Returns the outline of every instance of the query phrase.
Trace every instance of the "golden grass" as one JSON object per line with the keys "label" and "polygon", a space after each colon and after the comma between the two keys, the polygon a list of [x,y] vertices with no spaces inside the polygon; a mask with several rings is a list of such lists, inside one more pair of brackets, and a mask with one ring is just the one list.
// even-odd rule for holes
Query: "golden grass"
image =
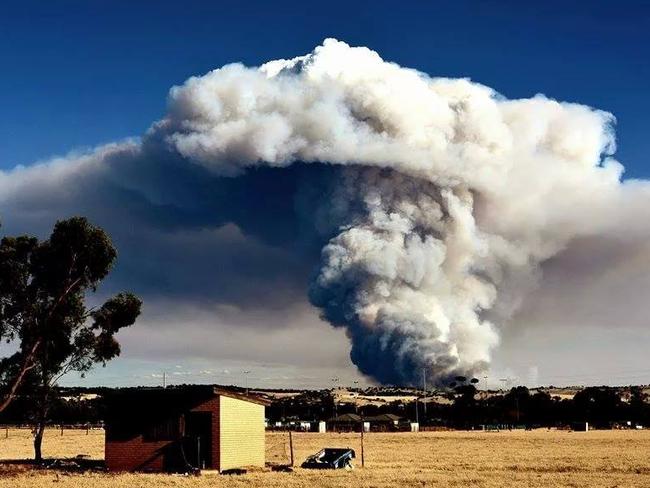
{"label": "golden grass", "polygon": [[[90,430],[87,436],[85,429],[65,429],[62,437],[59,429],[46,429],[43,441],[43,455],[47,458],[70,458],[80,454],[88,455],[93,459],[104,459],[104,430]],[[4,427],[0,431],[0,459],[26,459],[33,458],[33,437],[30,429],[9,429],[9,437],[5,438],[6,433]]]}
{"label": "golden grass", "polygon": [[[58,481],[57,487],[78,488],[130,488],[185,487],[189,488],[232,487],[355,487],[375,488],[405,486],[512,488],[522,487],[650,487],[650,431],[594,431],[586,433],[538,430],[531,432],[446,432],[385,434],[373,433],[366,436],[366,468],[352,471],[311,471],[298,468],[292,473],[281,473],[262,470],[238,476],[212,476],[188,477],[165,475],[87,473],[82,475],[64,474],[46,470],[15,473],[0,470],[0,488],[51,487],[54,480]],[[45,440],[44,451],[46,456],[72,456],[81,452],[100,459],[103,451],[103,435],[96,431],[86,436],[85,431],[65,432],[63,438],[55,431],[49,431]],[[353,447],[360,456],[358,435],[293,433],[297,463],[322,447]],[[0,430],[0,459],[31,456],[29,431],[10,431],[9,439],[4,439],[4,432]],[[288,438],[286,433],[268,433],[267,440],[269,458],[281,456]]]}

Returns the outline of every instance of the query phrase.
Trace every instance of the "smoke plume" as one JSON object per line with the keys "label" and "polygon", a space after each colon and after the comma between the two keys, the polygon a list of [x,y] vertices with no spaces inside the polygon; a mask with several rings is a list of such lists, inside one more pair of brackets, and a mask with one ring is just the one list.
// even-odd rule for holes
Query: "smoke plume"
{"label": "smoke plume", "polygon": [[[345,329],[351,344],[351,359],[361,372],[382,383],[411,384],[419,382],[423,371],[438,384],[457,374],[477,375],[488,367],[492,351],[524,302],[541,290],[546,262],[581,265],[599,243],[619,238],[630,249],[647,254],[648,225],[640,216],[650,201],[650,184],[641,181],[621,182],[623,168],[614,158],[613,115],[581,105],[559,102],[541,96],[510,101],[489,88],[465,79],[437,78],[387,62],[371,50],[330,39],[306,56],[270,62],[254,69],[233,63],[171,89],[168,113],[140,140],[103,147],[92,153],[1,175],[0,192],[3,209],[20,208],[26,218],[37,219],[38,209],[64,207],[82,191],[84,205],[93,206],[91,194],[118,182],[121,190],[109,197],[129,215],[151,221],[133,195],[157,207],[170,227],[204,229],[229,225],[299,256],[302,264],[293,263],[296,275],[305,277],[304,292],[332,326]],[[42,196],[43,184],[70,188],[52,200]],[[39,196],[25,201],[20,189],[40,187]]]}

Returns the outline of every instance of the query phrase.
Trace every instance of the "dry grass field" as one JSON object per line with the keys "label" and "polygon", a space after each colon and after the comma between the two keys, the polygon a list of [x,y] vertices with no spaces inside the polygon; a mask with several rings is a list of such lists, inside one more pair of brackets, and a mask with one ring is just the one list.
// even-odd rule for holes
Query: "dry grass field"
{"label": "dry grass field", "polygon": [[[261,470],[243,475],[190,477],[165,475],[87,473],[83,474],[68,474],[50,470],[20,470],[13,466],[0,467],[0,488],[49,487],[53,486],[75,488],[137,488],[172,487],[202,488],[213,487],[358,487],[375,488],[401,486],[478,487],[650,487],[650,431],[594,431],[586,433],[538,430],[531,432],[446,432],[385,434],[375,433],[366,436],[366,468],[349,471],[311,471],[298,468],[291,474]],[[56,431],[49,431],[45,440],[44,452],[47,457],[70,457],[82,453],[98,459],[103,456],[103,435],[101,431],[65,431],[63,437]],[[359,452],[358,435],[340,434],[294,434],[294,444],[297,462],[324,446],[353,447]],[[10,431],[8,440],[0,431],[0,459],[24,458],[31,456],[30,431]],[[283,456],[286,433],[268,433],[267,440],[269,458]]]}

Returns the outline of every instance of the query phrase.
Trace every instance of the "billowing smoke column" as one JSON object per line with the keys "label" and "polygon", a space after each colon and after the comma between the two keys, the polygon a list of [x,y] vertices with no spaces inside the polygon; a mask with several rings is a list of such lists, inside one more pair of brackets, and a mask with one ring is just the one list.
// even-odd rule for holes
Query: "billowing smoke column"
{"label": "billowing smoke column", "polygon": [[[309,229],[302,238],[317,249],[314,274],[306,294],[331,325],[345,329],[351,342],[351,358],[363,373],[382,383],[418,383],[424,369],[438,384],[457,374],[477,374],[488,367],[491,353],[526,297],[541,296],[553,308],[551,289],[563,290],[561,281],[545,288],[542,274],[550,266],[561,277],[586,277],[603,256],[613,264],[633,255],[639,269],[647,270],[650,233],[644,214],[650,203],[650,185],[643,181],[621,182],[622,166],[610,157],[615,148],[612,115],[580,105],[560,103],[542,96],[510,101],[484,86],[462,79],[437,79],[383,60],[373,51],[329,39],[311,54],[291,60],[273,61],[255,69],[230,64],[172,89],[168,114],[140,140],[108,145],[88,154],[0,174],[0,211],[35,224],[47,213],[83,212],[113,226],[132,246],[125,246],[132,273],[142,265],[146,282],[163,258],[172,267],[177,256],[186,261],[188,253],[167,251],[161,259],[148,250],[128,256],[146,238],[153,249],[162,236],[175,232],[172,242],[190,243],[203,257],[220,236],[245,244],[242,233],[264,242],[263,235],[275,234],[272,246],[278,246],[277,234],[288,229]],[[260,194],[280,196],[283,203],[259,208]],[[225,282],[243,285],[236,264],[230,267]],[[581,303],[594,306],[587,280],[570,288],[587,290]],[[625,270],[613,283],[625,283],[635,270]],[[184,231],[193,233],[185,242],[177,236]],[[195,294],[205,288],[189,281]],[[304,270],[298,289],[306,288]],[[612,295],[605,287],[600,296]]]}
{"label": "billowing smoke column", "polygon": [[456,374],[473,374],[485,369],[499,336],[494,324],[505,320],[515,311],[525,292],[534,287],[538,264],[561,250],[571,239],[598,231],[608,219],[607,209],[625,204],[620,165],[606,156],[613,152],[612,115],[580,105],[561,103],[541,97],[508,101],[487,87],[462,79],[438,79],[382,60],[376,52],[329,39],[311,54],[291,60],[273,61],[255,69],[231,64],[172,89],[169,115],[150,130],[149,138],[167,143],[174,151],[220,175],[235,176],[255,165],[282,167],[298,162],[337,165],[335,181],[324,184],[310,217],[323,240],[321,263],[310,289],[310,298],[332,325],[345,328],[352,344],[351,359],[364,373],[383,383],[416,383],[424,370],[439,383]]}
{"label": "billowing smoke column", "polygon": [[334,201],[343,201],[347,207],[338,227],[339,233],[324,247],[322,268],[312,288],[311,301],[323,309],[323,314],[332,324],[347,327],[352,343],[351,359],[362,371],[385,383],[417,382],[425,368],[431,377],[441,380],[450,375],[477,371],[486,365],[490,348],[498,342],[492,324],[479,318],[479,311],[490,308],[495,298],[495,286],[487,280],[479,278],[476,256],[481,254],[482,245],[474,227],[472,194],[464,187],[440,187],[435,184],[388,170],[366,168],[342,172],[342,182]]}

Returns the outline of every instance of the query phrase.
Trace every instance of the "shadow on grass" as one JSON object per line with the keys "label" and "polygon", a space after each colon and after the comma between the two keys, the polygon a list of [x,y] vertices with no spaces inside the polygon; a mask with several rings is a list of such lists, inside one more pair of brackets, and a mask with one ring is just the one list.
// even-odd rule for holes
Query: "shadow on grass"
{"label": "shadow on grass", "polygon": [[83,456],[78,456],[74,458],[48,458],[39,463],[36,462],[32,459],[6,459],[0,460],[0,475],[20,474],[32,470],[51,470],[61,472],[85,472],[92,471],[101,472],[106,471],[104,460],[89,459]]}

